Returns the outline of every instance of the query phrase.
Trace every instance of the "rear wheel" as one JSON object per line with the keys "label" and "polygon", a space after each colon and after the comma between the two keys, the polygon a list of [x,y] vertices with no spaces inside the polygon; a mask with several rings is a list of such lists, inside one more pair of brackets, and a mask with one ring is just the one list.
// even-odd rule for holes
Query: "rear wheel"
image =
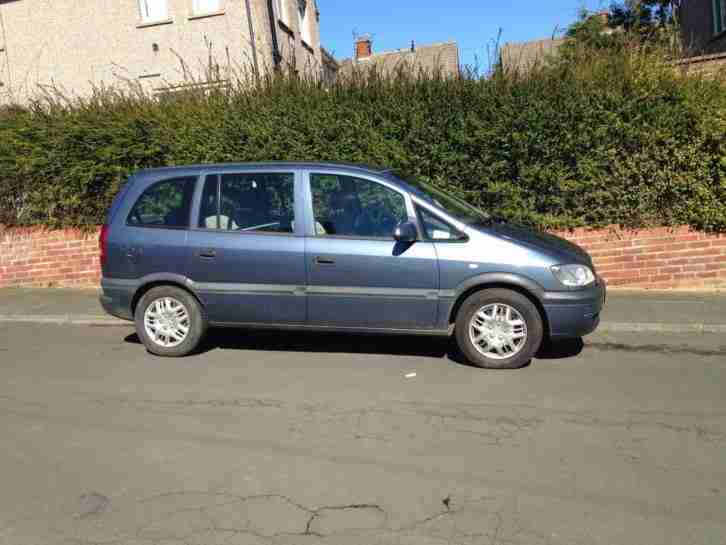
{"label": "rear wheel", "polygon": [[458,346],[469,362],[482,368],[505,369],[519,368],[526,365],[538,350],[543,338],[543,326],[542,319],[536,306],[525,296],[515,291],[504,289],[489,289],[476,292],[466,299],[459,310],[456,322],[455,333]]}
{"label": "rear wheel", "polygon": [[159,356],[176,357],[188,355],[196,349],[204,336],[207,326],[203,312],[198,302],[191,294],[180,288],[173,286],[160,286],[151,289],[140,299],[135,312],[135,323],[138,336],[149,352]]}

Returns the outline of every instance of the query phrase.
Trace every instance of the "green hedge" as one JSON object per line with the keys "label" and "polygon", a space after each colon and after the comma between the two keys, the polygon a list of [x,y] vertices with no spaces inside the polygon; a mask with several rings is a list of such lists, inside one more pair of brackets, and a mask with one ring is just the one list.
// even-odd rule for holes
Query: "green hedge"
{"label": "green hedge", "polygon": [[486,79],[467,75],[455,80],[399,74],[391,79],[364,73],[329,88],[310,82],[279,78],[252,87],[240,84],[209,92],[190,91],[159,102],[136,92],[101,91],[83,102],[46,99],[26,108],[6,108],[0,115],[0,223],[15,225],[85,226],[101,223],[111,198],[131,172],[146,167],[204,162],[275,160],[339,160],[389,166],[414,175],[459,195],[502,218],[549,229],[618,224],[629,226],[688,224],[700,229],[726,231],[726,88],[721,82],[680,76],[673,70],[641,57],[603,56],[581,63],[541,67],[526,76],[498,73]]}

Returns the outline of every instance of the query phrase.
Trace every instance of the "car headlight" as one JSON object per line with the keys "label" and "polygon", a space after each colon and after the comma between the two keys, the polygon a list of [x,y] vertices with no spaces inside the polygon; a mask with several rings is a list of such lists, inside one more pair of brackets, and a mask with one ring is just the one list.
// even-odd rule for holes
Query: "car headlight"
{"label": "car headlight", "polygon": [[559,265],[551,267],[552,272],[559,282],[568,287],[580,287],[589,285],[595,281],[595,277],[591,269],[585,265],[573,264],[567,265]]}

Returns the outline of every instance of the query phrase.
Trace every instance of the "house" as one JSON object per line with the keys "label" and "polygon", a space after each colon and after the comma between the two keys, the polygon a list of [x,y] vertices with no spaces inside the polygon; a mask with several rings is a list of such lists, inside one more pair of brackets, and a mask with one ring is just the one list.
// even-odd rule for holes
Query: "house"
{"label": "house", "polygon": [[96,86],[135,82],[155,92],[167,92],[190,84],[217,85],[237,75],[248,76],[265,73],[276,68],[321,77],[322,63],[319,33],[319,13],[314,0],[0,0],[0,102],[23,101],[43,88],[52,87],[74,95],[86,95]]}
{"label": "house", "polygon": [[699,55],[707,54],[726,53],[726,0],[681,0],[679,11],[679,18],[684,44],[687,50]]}
{"label": "house", "polygon": [[501,50],[501,59],[502,67],[505,72],[517,72],[521,73],[528,72],[534,67],[543,63],[549,58],[557,55],[559,47],[565,42],[565,38],[558,38],[556,39],[545,39],[526,42],[514,43],[505,43]]}
{"label": "house", "polygon": [[322,73],[322,81],[329,85],[336,81],[338,72],[341,64],[336,60],[334,56],[324,48],[321,47]]}
{"label": "house", "polygon": [[[560,47],[567,41],[567,37],[553,38],[516,43],[505,43],[500,52],[501,68],[506,72],[516,71],[521,73],[528,72],[533,68],[544,63],[549,59],[556,58],[559,54]],[[586,21],[598,21],[602,26],[601,35],[610,35],[620,30],[608,28],[609,12],[600,11],[588,15]]]}
{"label": "house", "polygon": [[410,47],[392,51],[374,53],[371,35],[364,35],[357,38],[355,42],[355,54],[353,58],[343,60],[340,64],[339,75],[343,77],[349,76],[356,72],[367,71],[373,69],[384,75],[392,75],[396,70],[405,69],[414,72],[439,73],[447,77],[456,77],[460,74],[459,53],[458,45],[454,41],[420,46],[412,42]]}

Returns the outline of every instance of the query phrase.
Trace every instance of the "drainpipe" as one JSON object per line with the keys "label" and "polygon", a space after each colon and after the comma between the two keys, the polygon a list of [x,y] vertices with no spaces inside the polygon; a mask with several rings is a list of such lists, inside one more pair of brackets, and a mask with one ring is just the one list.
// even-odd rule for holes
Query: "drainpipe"
{"label": "drainpipe", "polygon": [[245,0],[246,12],[248,20],[249,33],[250,37],[255,77],[259,79],[259,67],[257,53],[256,42],[254,28],[250,3],[250,0]]}
{"label": "drainpipe", "polygon": [[277,34],[276,18],[275,15],[272,0],[267,0],[269,18],[273,53],[273,63],[275,70],[279,69],[282,58],[279,50],[279,46]]}
{"label": "drainpipe", "polygon": [[[3,66],[7,71],[7,90],[3,89],[4,83],[0,78],[0,90],[8,92],[10,94],[12,91],[10,61],[8,51],[8,47],[5,23],[3,16],[3,9],[0,5],[0,77],[2,77],[4,71]],[[4,57],[4,64],[2,61],[2,57]]]}

